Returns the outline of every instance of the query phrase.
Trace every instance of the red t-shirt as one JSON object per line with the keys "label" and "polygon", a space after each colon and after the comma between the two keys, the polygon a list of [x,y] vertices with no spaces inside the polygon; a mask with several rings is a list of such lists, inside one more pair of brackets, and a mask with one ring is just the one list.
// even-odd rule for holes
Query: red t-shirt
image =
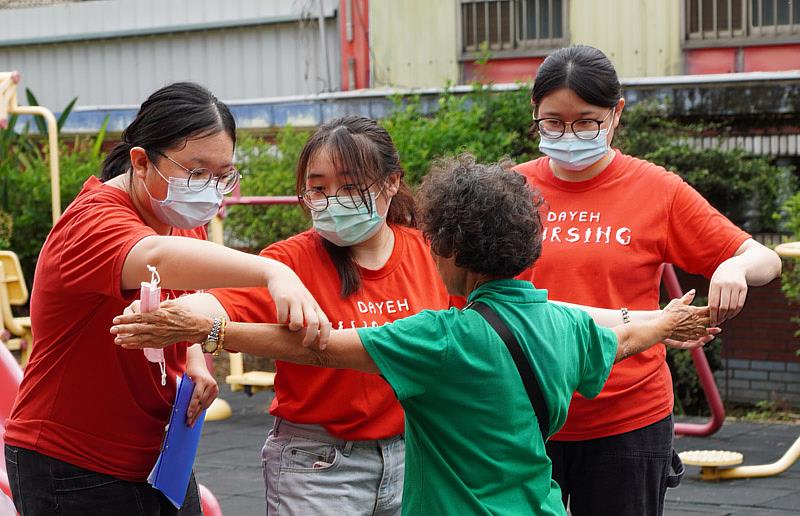
{"label": "red t-shirt", "polygon": [[[91,177],[51,231],[39,256],[32,292],[31,315],[34,345],[5,435],[7,444],[24,447],[83,468],[131,481],[144,481],[155,463],[176,392],[175,377],[185,371],[186,345],[175,345],[164,350],[168,378],[166,386],[161,386],[161,375],[158,364],[149,362],[141,350],[125,350],[114,344],[110,329],[113,320],[138,294],[138,290],[124,291],[120,289],[123,264],[131,248],[142,238],[157,234],[142,221],[125,192],[103,184],[95,177]],[[205,239],[205,229],[173,230],[174,235]],[[162,290],[162,296],[177,296],[184,292]]]}
{"label": "red t-shirt", "polygon": [[[429,248],[418,230],[392,225],[395,237],[394,249],[386,264],[379,270],[360,269],[363,288],[343,300],[340,295],[340,280],[333,264],[323,246],[321,237],[311,230],[274,244],[262,251],[261,255],[280,261],[294,270],[330,319],[334,329],[376,326],[415,314],[425,309],[447,309],[450,305],[448,294],[429,253]],[[336,437],[351,440],[381,439],[402,433],[404,428],[403,412],[390,386],[381,376],[352,370],[320,368],[276,361],[275,396],[269,413],[300,424],[319,424]],[[277,322],[275,307],[266,288],[218,289],[210,291],[223,305],[231,320],[246,322]]]}
{"label": "red t-shirt", "polygon": [[[525,275],[539,287],[547,289],[551,299],[591,306],[614,309],[653,310],[659,307],[659,288],[663,263],[671,263],[688,272],[709,277],[722,262],[731,257],[749,236],[721,214],[679,176],[651,163],[617,152],[613,160],[601,174],[587,181],[569,182],[553,176],[547,156],[516,167],[543,195],[545,202],[542,211],[543,229],[543,255]],[[659,345],[615,365],[603,390],[597,398],[588,400],[577,394],[573,397],[566,423],[554,440],[583,440],[619,434],[641,428],[662,419],[671,413],[673,404],[672,380],[665,359],[665,346]]]}

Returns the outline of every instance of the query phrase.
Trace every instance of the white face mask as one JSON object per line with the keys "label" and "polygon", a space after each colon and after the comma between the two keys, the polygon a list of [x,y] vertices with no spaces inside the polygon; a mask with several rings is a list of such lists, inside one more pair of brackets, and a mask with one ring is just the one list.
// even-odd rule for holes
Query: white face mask
{"label": "white face mask", "polygon": [[539,147],[540,151],[548,156],[562,168],[570,171],[582,170],[596,163],[606,155],[609,149],[607,141],[608,129],[602,129],[597,137],[591,140],[583,140],[578,138],[573,134],[567,133],[557,139],[551,139],[541,135]]}
{"label": "white face mask", "polygon": [[[145,189],[150,199],[151,208],[158,219],[165,224],[182,229],[192,229],[200,227],[211,221],[218,211],[222,203],[223,195],[210,184],[204,189],[200,191],[193,191],[189,188],[187,180],[183,178],[172,177],[168,179],[153,165],[158,174],[168,182],[167,197],[162,200],[154,199],[145,185]],[[198,180],[199,184],[205,182]]]}

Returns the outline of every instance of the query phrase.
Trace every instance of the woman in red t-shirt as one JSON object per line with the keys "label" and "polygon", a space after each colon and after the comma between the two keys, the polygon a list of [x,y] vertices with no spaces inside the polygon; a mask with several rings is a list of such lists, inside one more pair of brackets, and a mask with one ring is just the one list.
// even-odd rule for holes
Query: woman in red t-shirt
{"label": "woman in red t-shirt", "polygon": [[[781,266],[776,254],[755,241],[729,221],[678,176],[654,164],[624,155],[610,146],[625,104],[615,69],[606,56],[595,48],[580,45],[558,50],[549,56],[539,68],[532,92],[533,117],[540,136],[540,149],[546,156],[516,167],[545,198],[543,254],[528,276],[540,288],[546,288],[553,300],[606,308],[646,310],[657,309],[662,263],[674,263],[684,270],[711,278],[708,301],[714,325],[736,316],[745,303],[748,285],[763,285],[779,275]],[[615,366],[602,393],[592,401],[575,394],[565,427],[548,442],[548,453],[554,464],[553,472],[573,515],[661,515],[671,460],[672,438],[672,385],[663,346],[658,346]]]}
{"label": "woman in red t-shirt", "polygon": [[[329,327],[324,314],[294,273],[280,262],[233,251],[206,241],[205,225],[216,213],[224,196],[237,184],[239,175],[232,164],[236,124],[227,106],[197,84],[176,83],[152,93],[103,164],[102,181],[92,176],[52,229],[39,255],[31,299],[33,348],[5,434],[7,470],[16,508],[22,514],[136,514],[141,515],[176,514],[175,507],[146,481],[157,457],[176,391],[175,377],[186,371],[195,383],[193,405],[206,408],[217,395],[217,385],[207,370],[200,346],[179,345],[158,356],[120,350],[109,331],[114,316],[138,296],[141,283],[150,279],[149,265],[155,266],[161,278],[162,296],[175,297],[190,289],[266,285],[280,299],[279,320],[291,320],[297,330],[305,323]],[[196,484],[191,482],[180,514],[201,514]]]}
{"label": "woman in red t-shirt", "polygon": [[[330,319],[334,329],[377,326],[429,309],[447,309],[451,303],[422,235],[416,230],[413,198],[405,183],[398,153],[388,132],[368,117],[349,116],[324,123],[304,146],[297,167],[297,194],[312,217],[313,229],[267,247],[261,254],[284,263],[296,272]],[[388,383],[378,375],[351,370],[321,368],[276,361],[275,398],[269,411],[276,419],[262,451],[268,514],[400,514],[404,466],[403,411]],[[241,322],[276,322],[271,296],[265,288],[246,289],[220,289],[179,299],[195,310]]]}

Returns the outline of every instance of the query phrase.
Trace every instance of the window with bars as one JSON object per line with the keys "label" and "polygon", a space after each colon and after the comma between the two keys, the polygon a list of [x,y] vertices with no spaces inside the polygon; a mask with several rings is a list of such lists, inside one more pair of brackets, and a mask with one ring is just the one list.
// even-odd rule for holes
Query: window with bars
{"label": "window with bars", "polygon": [[704,41],[725,40],[759,40],[767,38],[800,37],[800,0],[684,0],[686,41],[690,44]]}
{"label": "window with bars", "polygon": [[489,50],[500,55],[528,53],[532,50],[548,50],[568,44],[566,25],[567,0],[460,0],[460,15],[462,54],[468,57],[472,53],[477,53],[484,42]]}

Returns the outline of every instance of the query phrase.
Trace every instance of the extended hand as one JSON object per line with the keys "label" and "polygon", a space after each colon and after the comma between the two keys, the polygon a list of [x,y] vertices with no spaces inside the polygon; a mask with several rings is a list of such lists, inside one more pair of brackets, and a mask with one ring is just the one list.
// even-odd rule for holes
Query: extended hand
{"label": "extended hand", "polygon": [[210,331],[213,322],[212,318],[191,312],[174,301],[164,301],[156,311],[144,313],[127,312],[114,318],[110,332],[116,336],[114,343],[128,349],[157,348],[163,348],[178,342],[200,342],[206,339]]}
{"label": "extended hand", "polygon": [[711,341],[721,330],[717,328],[710,327],[710,312],[709,307],[695,307],[690,304],[694,298],[695,291],[691,290],[679,299],[674,299],[663,309],[663,316],[667,317],[672,331],[669,337],[665,342],[666,346],[682,349],[690,349],[702,346]]}

